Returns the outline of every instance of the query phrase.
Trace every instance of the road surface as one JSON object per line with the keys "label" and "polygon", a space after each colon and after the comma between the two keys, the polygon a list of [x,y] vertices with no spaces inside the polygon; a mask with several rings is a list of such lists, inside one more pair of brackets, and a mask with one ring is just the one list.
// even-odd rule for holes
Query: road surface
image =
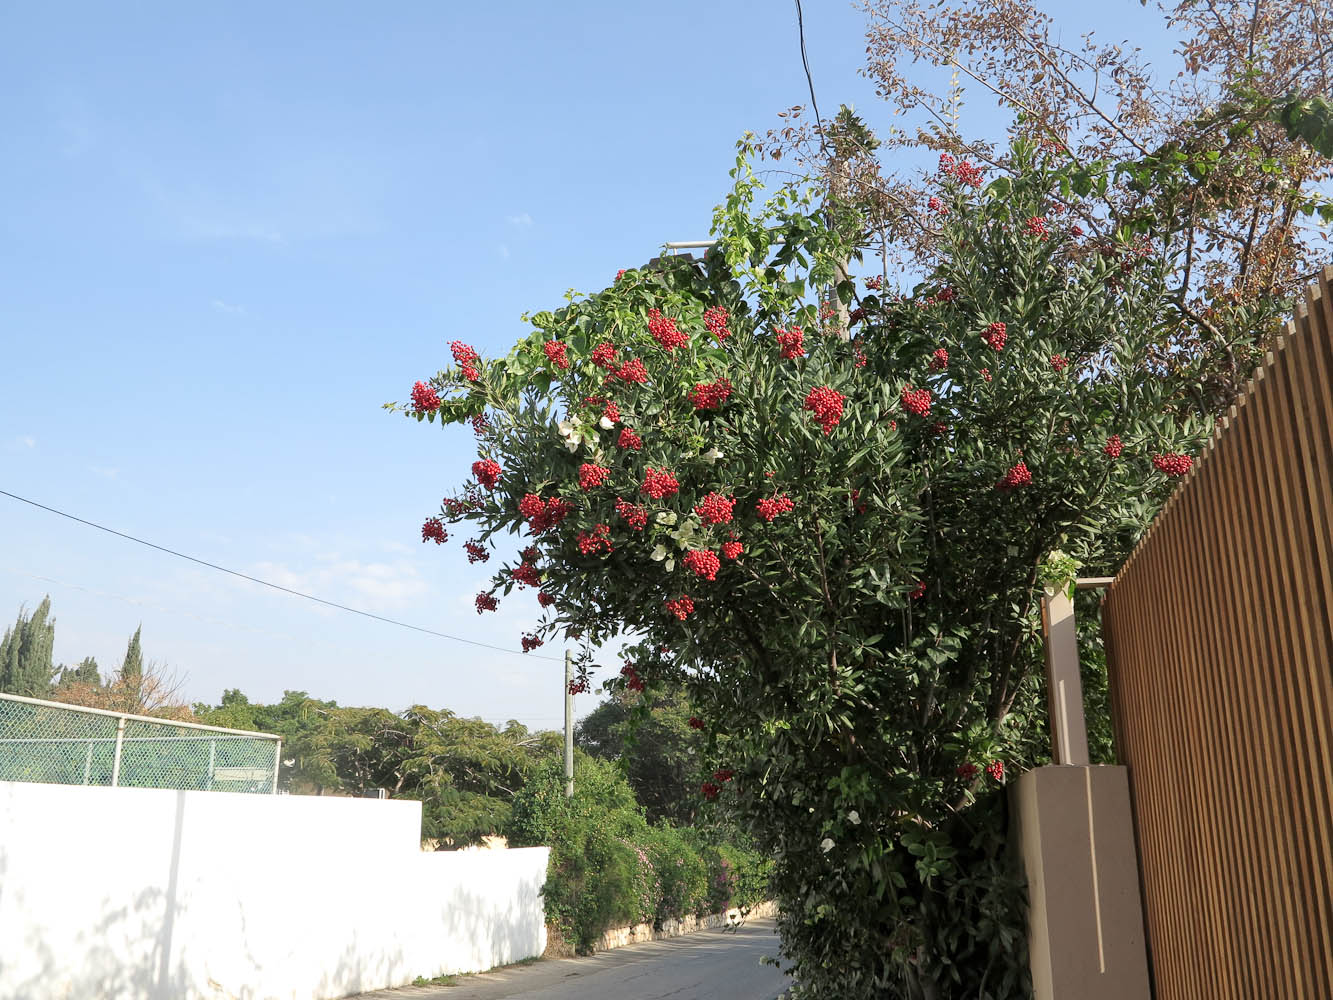
{"label": "road surface", "polygon": [[583,958],[546,960],[489,973],[458,977],[456,985],[448,987],[408,987],[363,994],[352,1000],[595,1000],[777,1000],[790,982],[771,965],[760,965],[762,955],[776,955],[778,943],[773,920],[755,920],[732,932],[714,929],[669,939],[632,945]]}

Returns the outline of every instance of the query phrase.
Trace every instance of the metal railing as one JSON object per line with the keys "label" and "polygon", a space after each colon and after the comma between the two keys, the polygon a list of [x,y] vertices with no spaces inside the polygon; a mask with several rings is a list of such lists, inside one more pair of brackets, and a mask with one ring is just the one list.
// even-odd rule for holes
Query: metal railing
{"label": "metal railing", "polygon": [[276,793],[281,752],[280,736],[89,708],[0,693],[0,780],[92,785],[267,793]]}

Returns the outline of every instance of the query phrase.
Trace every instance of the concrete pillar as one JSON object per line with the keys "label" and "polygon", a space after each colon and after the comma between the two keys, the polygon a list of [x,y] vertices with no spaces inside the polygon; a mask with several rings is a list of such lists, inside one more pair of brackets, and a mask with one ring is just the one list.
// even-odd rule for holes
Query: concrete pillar
{"label": "concrete pillar", "polygon": [[1013,843],[1018,845],[1029,886],[1029,953],[1035,1000],[1151,1000],[1138,870],[1126,768],[1117,766],[1065,766],[1046,766],[1024,773],[1009,787]]}

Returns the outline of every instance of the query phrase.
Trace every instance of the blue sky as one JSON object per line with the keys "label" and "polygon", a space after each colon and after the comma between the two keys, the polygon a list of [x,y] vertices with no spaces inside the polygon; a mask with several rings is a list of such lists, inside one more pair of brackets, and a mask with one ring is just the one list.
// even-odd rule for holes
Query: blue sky
{"label": "blue sky", "polygon": [[[510,596],[498,614],[477,618],[471,601],[487,577],[453,545],[422,547],[418,525],[468,473],[471,434],[407,421],[379,409],[446,363],[452,338],[498,353],[524,333],[518,315],[557,304],[567,288],[598,289],[620,268],[644,263],[667,240],[705,238],[741,133],[777,126],[776,112],[808,101],[791,3],[690,1],[673,3],[350,4],[11,4],[0,16],[0,118],[8,152],[0,161],[0,337],[0,488],[292,588],[427,627],[513,648],[539,611],[532,597]],[[480,650],[321,608],[169,557],[0,497],[0,620],[51,593],[57,623],[56,659],[118,665],[129,633],[142,621],[145,654],[184,675],[187,696],[213,702],[230,686],[266,702],[293,688],[348,704],[431,705],[485,718],[557,726],[562,710],[560,663]],[[849,101],[881,128],[890,114],[857,72],[863,59],[862,14],[845,2],[805,3],[807,45],[822,111]]]}

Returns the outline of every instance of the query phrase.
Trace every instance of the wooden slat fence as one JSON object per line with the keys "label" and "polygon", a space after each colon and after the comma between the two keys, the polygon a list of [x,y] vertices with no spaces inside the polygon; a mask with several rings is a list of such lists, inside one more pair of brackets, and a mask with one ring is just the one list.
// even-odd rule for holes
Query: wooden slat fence
{"label": "wooden slat fence", "polygon": [[1297,315],[1111,586],[1103,608],[1116,745],[1130,775],[1151,963],[1157,1000],[1328,1000],[1333,997],[1333,268],[1328,268],[1300,305]]}

